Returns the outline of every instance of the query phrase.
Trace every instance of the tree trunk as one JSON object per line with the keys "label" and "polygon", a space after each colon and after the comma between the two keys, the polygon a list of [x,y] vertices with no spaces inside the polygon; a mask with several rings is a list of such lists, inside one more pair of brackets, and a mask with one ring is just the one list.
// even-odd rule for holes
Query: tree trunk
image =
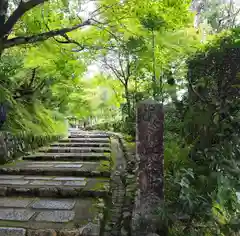
{"label": "tree trunk", "polygon": [[128,84],[126,84],[124,85],[125,93],[127,108],[127,113],[129,120],[131,117],[131,113],[132,115],[131,108],[131,103],[130,99],[129,94]]}

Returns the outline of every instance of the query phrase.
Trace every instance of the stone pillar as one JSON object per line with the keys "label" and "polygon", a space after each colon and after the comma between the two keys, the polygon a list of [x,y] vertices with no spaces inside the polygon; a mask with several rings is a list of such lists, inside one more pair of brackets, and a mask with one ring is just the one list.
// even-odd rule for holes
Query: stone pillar
{"label": "stone pillar", "polygon": [[[137,172],[138,178],[138,189],[133,217],[133,236],[145,236],[149,233],[155,233],[159,223],[155,221],[155,218],[153,212],[162,202],[164,198],[164,188],[163,184],[164,174],[163,161],[164,163],[163,148],[163,127],[164,119],[163,106],[156,101],[151,100],[147,100],[138,104],[137,111],[137,131],[136,135],[137,145],[137,154],[138,168]],[[164,234],[160,235],[164,236]]]}

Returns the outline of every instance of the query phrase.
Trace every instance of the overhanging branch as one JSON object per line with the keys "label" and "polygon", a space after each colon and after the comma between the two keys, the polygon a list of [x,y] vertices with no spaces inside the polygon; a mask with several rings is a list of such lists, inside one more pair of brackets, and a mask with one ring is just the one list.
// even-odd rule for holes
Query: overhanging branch
{"label": "overhanging branch", "polygon": [[75,25],[75,26],[63,28],[62,29],[52,30],[48,32],[40,33],[40,34],[27,37],[16,37],[5,41],[3,47],[4,49],[19,45],[25,44],[34,43],[47,40],[47,39],[52,38],[56,36],[61,36],[66,34],[67,33],[83,27],[85,26],[92,25],[92,23],[90,19],[89,19],[80,24]]}
{"label": "overhanging branch", "polygon": [[16,23],[26,12],[43,3],[49,0],[32,0],[25,2],[23,1],[22,0],[17,8],[8,19],[4,25],[3,28],[3,30],[0,34],[4,36],[9,34]]}

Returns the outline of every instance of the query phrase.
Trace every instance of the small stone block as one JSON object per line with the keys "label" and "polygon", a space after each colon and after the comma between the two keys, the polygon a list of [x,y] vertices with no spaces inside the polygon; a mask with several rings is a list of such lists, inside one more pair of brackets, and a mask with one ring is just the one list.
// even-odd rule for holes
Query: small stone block
{"label": "small stone block", "polygon": [[24,179],[29,180],[50,180],[53,178],[51,177],[37,176],[25,176]]}
{"label": "small stone block", "polygon": [[0,235],[3,236],[25,236],[26,234],[26,230],[22,228],[12,228],[0,227]]}
{"label": "small stone block", "polygon": [[79,229],[80,233],[81,236],[98,236],[100,233],[100,226],[98,224],[94,224],[90,222],[91,223],[89,223],[85,226]]}
{"label": "small stone block", "polygon": [[86,181],[68,181],[63,185],[66,186],[85,186],[86,185]]}
{"label": "small stone block", "polygon": [[55,230],[49,229],[40,229],[36,230],[28,230],[28,232],[27,236],[57,236],[57,234]]}
{"label": "small stone block", "polygon": [[24,177],[25,176],[13,175],[0,175],[0,179],[20,179]]}
{"label": "small stone block", "polygon": [[26,167],[37,168],[48,168],[54,166],[50,164],[29,164],[31,165],[27,165]]}
{"label": "small stone block", "polygon": [[0,198],[0,207],[13,207],[24,208],[28,206],[33,200],[34,199],[25,199],[9,198]]}
{"label": "small stone block", "polygon": [[33,181],[29,184],[34,185],[48,185],[57,186],[63,184],[61,182],[55,181],[44,181],[38,180],[40,181],[37,180],[35,181]]}
{"label": "small stone block", "polygon": [[5,185],[24,185],[28,183],[30,181],[22,180],[15,180],[9,179],[7,180],[0,180],[0,184]]}
{"label": "small stone block", "polygon": [[60,232],[59,230],[58,236],[80,236],[80,234],[79,230],[61,230]]}
{"label": "small stone block", "polygon": [[74,207],[75,203],[75,201],[73,200],[69,200],[65,199],[63,200],[40,200],[36,202],[32,205],[32,208],[39,209],[57,209],[70,210]]}
{"label": "small stone block", "polygon": [[54,180],[59,181],[83,181],[86,179],[82,177],[57,177],[55,178],[54,179]]}
{"label": "small stone block", "polygon": [[4,208],[0,208],[0,220],[4,220],[21,221],[27,221],[33,216],[35,212],[29,211],[30,210],[20,209]]}
{"label": "small stone block", "polygon": [[84,165],[80,164],[60,164],[55,166],[57,168],[80,168]]}
{"label": "small stone block", "polygon": [[68,222],[72,220],[73,220],[74,216],[75,216],[75,212],[73,211],[47,211],[43,212],[40,212],[36,218],[36,221],[52,222],[59,223],[64,222]]}

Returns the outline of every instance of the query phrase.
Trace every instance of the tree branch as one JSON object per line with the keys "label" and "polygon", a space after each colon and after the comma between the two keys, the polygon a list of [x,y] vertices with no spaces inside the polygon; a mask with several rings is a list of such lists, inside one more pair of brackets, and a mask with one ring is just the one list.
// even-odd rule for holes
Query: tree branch
{"label": "tree branch", "polygon": [[228,20],[232,18],[233,18],[233,21],[240,12],[240,7],[236,12],[231,15],[229,15],[220,19],[218,22],[219,27],[221,27],[222,22],[226,20]]}
{"label": "tree branch", "polygon": [[25,2],[23,1],[22,0],[17,8],[8,19],[4,25],[3,27],[3,31],[1,33],[2,36],[8,35],[9,34],[16,23],[26,12],[39,5],[49,0],[32,0]]}
{"label": "tree branch", "polygon": [[121,69],[124,80],[127,81],[127,80],[123,67],[121,57],[120,51],[118,51],[118,57],[120,68]]}
{"label": "tree branch", "polygon": [[32,75],[29,85],[29,87],[32,87],[36,74],[37,67],[32,70]]}
{"label": "tree branch", "polygon": [[67,33],[83,27],[88,25],[92,25],[92,23],[90,19],[87,20],[80,24],[75,25],[75,26],[63,28],[62,29],[52,30],[48,32],[40,33],[40,34],[27,37],[16,37],[5,41],[3,47],[4,49],[9,48],[14,46],[26,44],[39,42],[44,41],[50,38],[52,38],[56,36],[61,36]]}
{"label": "tree branch", "polygon": [[122,79],[123,76],[121,74],[115,67],[114,69],[114,66],[108,64],[106,59],[104,59],[104,62],[106,66],[110,69],[120,82],[125,86],[125,80]]}

